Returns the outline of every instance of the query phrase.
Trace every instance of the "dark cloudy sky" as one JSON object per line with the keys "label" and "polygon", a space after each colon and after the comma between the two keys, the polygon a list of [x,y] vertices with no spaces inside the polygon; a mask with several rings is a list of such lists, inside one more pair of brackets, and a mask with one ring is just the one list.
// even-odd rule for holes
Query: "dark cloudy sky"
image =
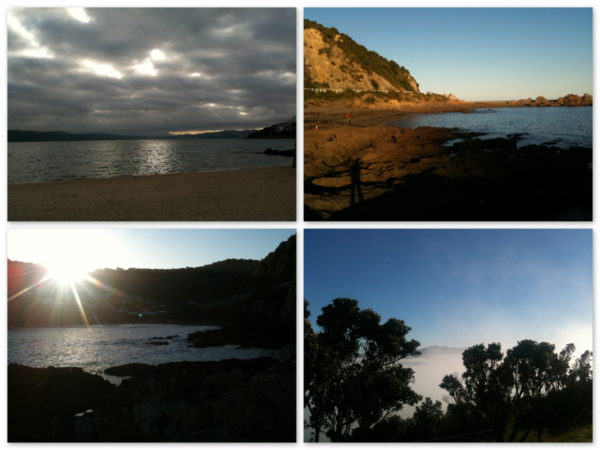
{"label": "dark cloudy sky", "polygon": [[8,129],[161,134],[174,131],[231,129],[263,127],[295,117],[296,93],[296,12],[294,8],[278,9],[225,9],[203,8],[142,9],[114,8],[26,8],[8,10]]}

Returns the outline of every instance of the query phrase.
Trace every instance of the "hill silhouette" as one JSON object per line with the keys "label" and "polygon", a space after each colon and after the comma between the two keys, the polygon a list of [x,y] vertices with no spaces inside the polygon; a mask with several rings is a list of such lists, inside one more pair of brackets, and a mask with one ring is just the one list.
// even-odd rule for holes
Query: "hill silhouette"
{"label": "hill silhouette", "polygon": [[[92,324],[125,323],[180,323],[222,325],[227,330],[241,328],[255,330],[245,335],[250,341],[255,332],[269,337],[274,345],[284,342],[294,342],[295,330],[295,236],[291,236],[262,260],[230,259],[203,266],[177,269],[102,269],[91,272],[89,280],[80,282],[75,286],[88,321]],[[47,269],[40,265],[8,260],[8,327],[34,327],[80,325],[85,323],[73,294],[69,288],[61,288],[51,279],[43,281],[47,275]]]}

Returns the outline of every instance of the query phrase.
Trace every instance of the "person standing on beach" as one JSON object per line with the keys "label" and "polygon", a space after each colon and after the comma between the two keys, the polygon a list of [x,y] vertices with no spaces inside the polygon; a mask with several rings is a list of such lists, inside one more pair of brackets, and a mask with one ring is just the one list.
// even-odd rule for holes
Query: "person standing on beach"
{"label": "person standing on beach", "polygon": [[346,123],[348,126],[351,122],[351,115],[349,111],[345,114]]}

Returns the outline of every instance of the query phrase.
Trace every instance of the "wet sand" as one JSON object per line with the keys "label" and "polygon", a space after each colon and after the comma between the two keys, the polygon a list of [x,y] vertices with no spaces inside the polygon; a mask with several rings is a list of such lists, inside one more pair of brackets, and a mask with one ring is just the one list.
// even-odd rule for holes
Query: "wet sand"
{"label": "wet sand", "polygon": [[294,221],[296,214],[296,169],[292,167],[267,168],[214,172],[80,180],[8,185],[8,221],[17,221]]}

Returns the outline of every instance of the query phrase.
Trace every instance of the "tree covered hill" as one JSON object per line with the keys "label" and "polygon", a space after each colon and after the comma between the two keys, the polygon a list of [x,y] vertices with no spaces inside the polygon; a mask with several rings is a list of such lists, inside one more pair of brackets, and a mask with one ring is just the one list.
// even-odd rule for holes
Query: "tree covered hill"
{"label": "tree covered hill", "polygon": [[[230,259],[199,267],[189,267],[177,269],[99,269],[89,274],[91,278],[76,283],[75,287],[88,320],[93,324],[122,323],[160,323],[223,324],[246,320],[256,320],[256,324],[271,320],[270,328],[295,329],[295,236],[291,236],[262,260]],[[44,280],[48,273],[46,268],[40,265],[8,260],[8,327],[25,327],[79,325],[84,323],[76,300],[71,289],[60,285],[51,279]]]}

